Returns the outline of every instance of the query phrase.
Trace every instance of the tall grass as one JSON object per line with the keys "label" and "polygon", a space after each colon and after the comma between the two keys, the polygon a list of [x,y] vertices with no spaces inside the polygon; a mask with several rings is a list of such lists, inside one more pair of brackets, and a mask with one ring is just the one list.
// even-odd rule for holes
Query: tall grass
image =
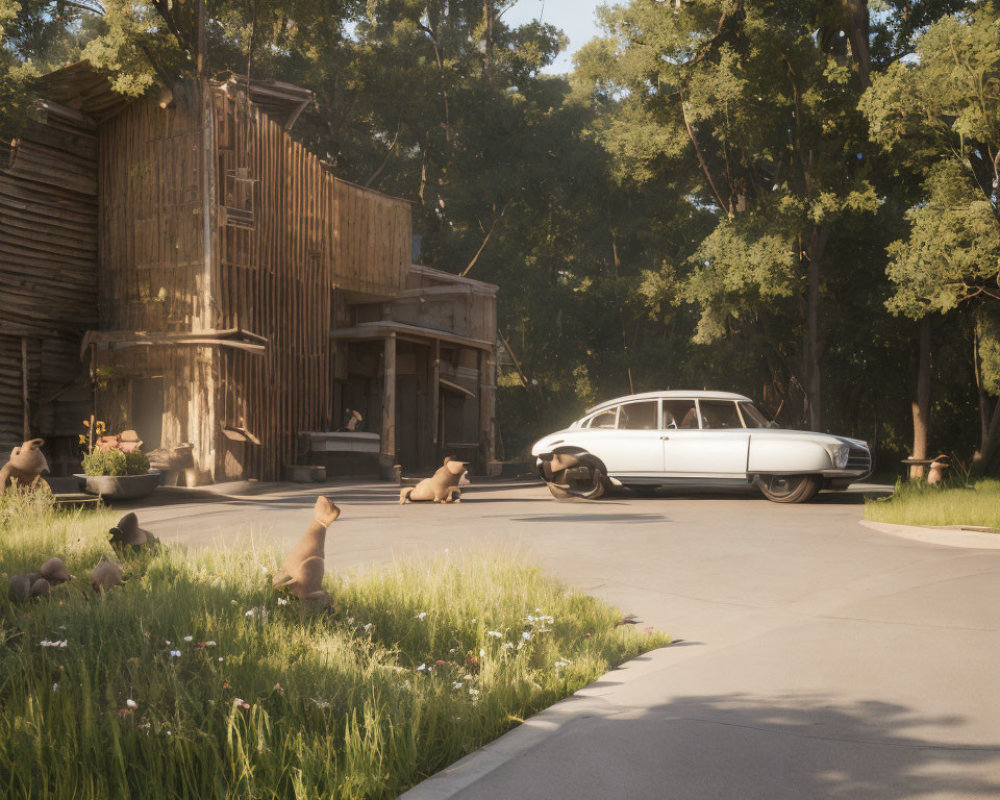
{"label": "tall grass", "polygon": [[[495,554],[439,557],[327,580],[338,608],[310,614],[269,587],[277,554],[245,551],[193,557],[174,547],[125,559],[126,586],[95,596],[85,577],[102,556],[112,556],[105,533],[114,520],[108,512],[59,513],[41,501],[21,499],[0,506],[0,791],[4,798],[320,798],[391,797],[601,675],[609,667],[668,641],[666,637],[617,626],[618,612],[593,599],[564,589],[532,568]],[[45,599],[18,606],[6,600],[6,579],[35,568],[51,555],[61,555],[76,578]]]}
{"label": "tall grass", "polygon": [[957,482],[943,485],[929,486],[921,482],[898,482],[894,494],[886,498],[866,499],[865,516],[867,520],[899,524],[925,526],[945,526],[964,525],[1000,529],[1000,480],[983,479],[973,483]]}

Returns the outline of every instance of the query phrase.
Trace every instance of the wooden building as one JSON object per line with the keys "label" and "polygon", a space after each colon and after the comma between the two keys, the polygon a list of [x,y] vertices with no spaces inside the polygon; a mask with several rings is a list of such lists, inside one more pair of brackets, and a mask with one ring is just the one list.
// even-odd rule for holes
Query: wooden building
{"label": "wooden building", "polygon": [[[289,465],[329,460],[349,472],[364,462],[353,455],[368,450],[385,475],[398,462],[409,472],[427,468],[444,455],[462,456],[486,471],[494,457],[495,287],[412,264],[411,209],[408,202],[338,180],[288,132],[312,97],[302,89],[272,82],[216,81],[204,92],[192,84],[127,103],[86,62],[52,73],[43,83],[45,122],[33,124],[13,147],[8,168],[0,172],[0,431],[9,442],[30,435],[72,441],[91,408],[113,427],[134,427],[149,449],[190,445],[193,457],[187,480],[204,482],[243,478],[278,479]],[[349,408],[362,411],[362,432],[336,434]]]}

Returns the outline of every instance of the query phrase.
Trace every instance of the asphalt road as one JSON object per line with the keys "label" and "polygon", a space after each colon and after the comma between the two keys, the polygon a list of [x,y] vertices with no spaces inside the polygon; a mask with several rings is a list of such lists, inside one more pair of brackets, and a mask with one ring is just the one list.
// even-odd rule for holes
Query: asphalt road
{"label": "asphalt road", "polygon": [[[386,484],[323,487],[344,510],[328,534],[327,569],[346,569],[415,553],[485,547],[514,551],[539,564],[549,573],[683,640],[620,669],[408,793],[407,798],[709,798],[810,800],[824,798],[998,798],[1000,790],[1000,551],[962,548],[910,540],[862,527],[861,493],[823,494],[806,506],[780,506],[751,495],[670,495],[653,498],[612,498],[593,503],[555,503],[538,485],[496,484],[470,488],[461,506],[397,505],[398,490]],[[142,524],[166,541],[221,548],[248,541],[284,549],[310,522],[313,493],[294,491],[237,499],[178,503],[138,509]]]}

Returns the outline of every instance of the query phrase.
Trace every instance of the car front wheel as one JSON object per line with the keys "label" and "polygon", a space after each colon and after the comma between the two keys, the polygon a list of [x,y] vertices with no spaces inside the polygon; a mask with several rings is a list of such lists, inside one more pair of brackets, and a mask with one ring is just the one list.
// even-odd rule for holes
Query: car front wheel
{"label": "car front wheel", "polygon": [[758,477],[757,484],[763,495],[770,501],[780,503],[803,503],[811,499],[818,491],[820,487],[820,480],[818,476],[812,475],[766,475]]}
{"label": "car front wheel", "polygon": [[596,500],[603,496],[607,488],[607,478],[599,467],[586,463],[582,463],[577,466],[553,474],[554,481],[546,482],[550,492],[556,500],[565,500],[575,498],[590,500]]}

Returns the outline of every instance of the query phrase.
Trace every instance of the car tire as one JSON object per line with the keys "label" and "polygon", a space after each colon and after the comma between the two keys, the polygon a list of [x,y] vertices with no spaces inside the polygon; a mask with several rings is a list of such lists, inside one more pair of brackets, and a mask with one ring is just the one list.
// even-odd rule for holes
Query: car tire
{"label": "car tire", "polygon": [[813,475],[764,475],[757,478],[757,486],[765,497],[772,502],[781,503],[804,503],[813,498],[820,488],[820,477]]}
{"label": "car tire", "polygon": [[[595,500],[601,498],[605,493],[609,485],[608,479],[601,468],[585,461],[580,466],[553,474],[555,480],[547,483],[550,492],[556,500],[567,500],[576,498],[587,500]],[[570,476],[570,472],[576,473]],[[584,474],[580,475],[581,470]]]}

